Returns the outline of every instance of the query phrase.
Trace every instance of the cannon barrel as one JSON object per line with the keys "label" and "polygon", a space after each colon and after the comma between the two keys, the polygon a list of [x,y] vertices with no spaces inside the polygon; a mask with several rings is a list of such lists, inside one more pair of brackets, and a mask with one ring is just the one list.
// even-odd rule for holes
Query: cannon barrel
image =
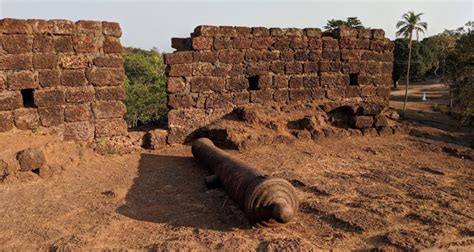
{"label": "cannon barrel", "polygon": [[199,138],[192,144],[192,152],[194,157],[214,173],[206,179],[206,183],[215,183],[216,178],[223,187],[232,200],[239,204],[241,208],[245,213],[252,224],[257,226],[274,227],[289,222],[294,216],[298,209],[298,199],[294,187],[286,180],[279,178],[269,177],[255,167],[239,159],[232,156],[214,145],[210,139],[204,138]]}

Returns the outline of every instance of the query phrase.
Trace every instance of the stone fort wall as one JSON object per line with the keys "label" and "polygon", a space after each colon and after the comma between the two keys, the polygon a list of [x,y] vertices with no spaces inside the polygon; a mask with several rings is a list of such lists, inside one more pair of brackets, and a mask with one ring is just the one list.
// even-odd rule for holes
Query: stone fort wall
{"label": "stone fort wall", "polygon": [[172,46],[177,51],[165,55],[165,62],[168,66],[166,71],[168,78],[167,88],[168,96],[168,124],[169,128],[168,143],[181,143],[191,136],[196,130],[217,120],[240,106],[270,106],[275,107],[296,104],[335,104],[344,105],[363,104],[367,109],[356,123],[361,127],[371,127],[376,114],[388,105],[393,63],[393,45],[381,29],[355,29],[341,28],[331,32],[323,32],[315,28],[297,29],[293,28],[283,29],[279,28],[215,26],[198,26],[189,38],[172,38]]}
{"label": "stone fort wall", "polygon": [[33,20],[1,19],[0,24],[0,132],[23,130],[43,131],[62,135],[67,140],[91,141],[97,138],[108,137],[125,134],[128,129],[123,117],[126,110],[124,103],[124,75],[122,55],[122,47],[120,43],[121,30],[118,23],[89,21],[72,22],[65,20]]}

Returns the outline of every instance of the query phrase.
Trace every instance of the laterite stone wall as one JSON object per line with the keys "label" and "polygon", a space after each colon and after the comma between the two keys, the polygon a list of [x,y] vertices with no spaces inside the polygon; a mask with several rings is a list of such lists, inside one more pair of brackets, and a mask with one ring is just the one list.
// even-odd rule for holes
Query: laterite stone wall
{"label": "laterite stone wall", "polygon": [[122,55],[122,47],[120,43],[121,30],[118,23],[90,21],[73,22],[65,20],[33,20],[1,19],[0,24],[0,132],[24,130],[42,131],[61,135],[67,140],[91,141],[97,138],[108,137],[125,134],[128,129],[123,117],[126,110],[124,103],[124,73]]}
{"label": "laterite stone wall", "polygon": [[317,28],[296,29],[266,28],[262,27],[198,26],[189,38],[172,38],[172,46],[177,51],[165,55],[168,80],[167,86],[169,111],[168,124],[170,131],[168,138],[168,143],[181,143],[196,130],[220,118],[239,106],[267,106],[280,107],[295,104],[318,104],[337,103],[341,105],[359,103],[380,108],[386,107],[388,103],[393,63],[393,45],[381,29],[354,29],[342,28],[332,32],[322,32]]}

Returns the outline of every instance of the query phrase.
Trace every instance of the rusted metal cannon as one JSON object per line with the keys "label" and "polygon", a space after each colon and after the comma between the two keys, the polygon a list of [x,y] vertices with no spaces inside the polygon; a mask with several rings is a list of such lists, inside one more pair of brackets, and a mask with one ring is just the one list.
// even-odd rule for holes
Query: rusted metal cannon
{"label": "rusted metal cannon", "polygon": [[210,169],[215,174],[206,177],[206,185],[211,186],[217,182],[222,185],[231,199],[238,203],[247,216],[251,223],[256,226],[273,227],[289,222],[293,218],[297,211],[299,202],[294,187],[285,179],[269,177],[255,167],[236,158],[216,147],[209,138],[200,138],[195,141],[192,146],[192,152],[194,157]]}

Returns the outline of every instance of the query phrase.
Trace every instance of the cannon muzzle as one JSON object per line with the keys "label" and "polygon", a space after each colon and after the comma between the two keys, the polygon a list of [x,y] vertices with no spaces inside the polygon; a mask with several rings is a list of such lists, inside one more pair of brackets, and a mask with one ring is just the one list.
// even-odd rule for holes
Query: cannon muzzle
{"label": "cannon muzzle", "polygon": [[193,143],[192,148],[192,152],[194,157],[214,173],[206,178],[206,184],[211,187],[215,186],[217,182],[222,185],[231,199],[238,203],[241,208],[245,213],[252,224],[257,226],[274,227],[288,222],[293,218],[297,211],[298,207],[298,199],[294,187],[287,181],[283,179],[270,177],[255,167],[239,159],[234,157],[215,146],[212,141],[206,138],[200,138]]}

